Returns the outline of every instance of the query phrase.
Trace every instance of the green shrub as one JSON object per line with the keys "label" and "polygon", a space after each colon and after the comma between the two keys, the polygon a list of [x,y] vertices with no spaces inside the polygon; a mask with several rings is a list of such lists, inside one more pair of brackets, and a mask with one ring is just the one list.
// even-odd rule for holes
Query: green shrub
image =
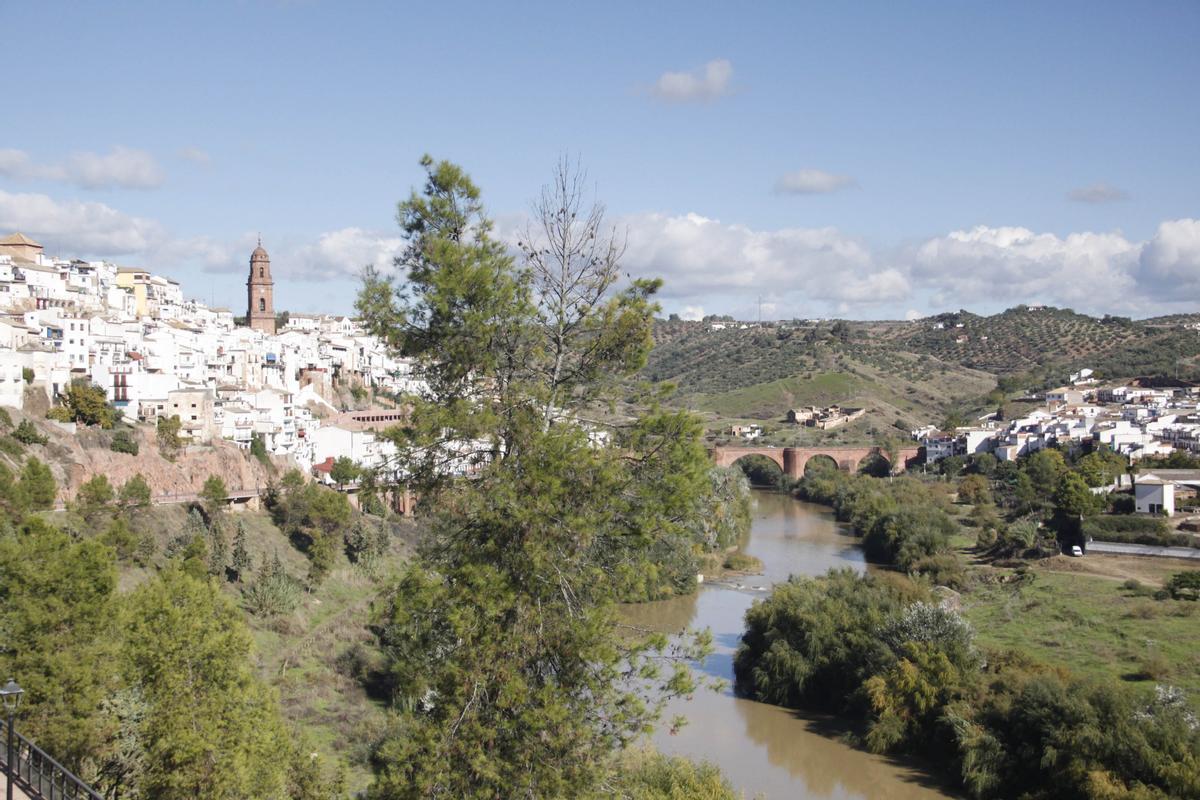
{"label": "green shrub", "polygon": [[996,544],[998,536],[997,530],[992,528],[984,528],[979,530],[976,536],[976,548],[983,550],[987,550],[991,548]]}
{"label": "green shrub", "polygon": [[761,561],[753,556],[735,551],[727,555],[723,563],[723,568],[731,570],[748,572],[761,570],[763,566]]}
{"label": "green shrub", "polygon": [[1127,515],[1135,513],[1136,507],[1135,498],[1130,494],[1122,492],[1110,492],[1108,496],[1109,511],[1113,514],[1120,515]]}
{"label": "green shrub", "polygon": [[34,444],[43,445],[48,442],[48,438],[40,433],[36,427],[28,420],[22,420],[16,427],[11,436],[18,441],[28,445]]}
{"label": "green shrub", "polygon": [[1165,519],[1160,517],[1142,516],[1110,516],[1094,516],[1083,521],[1082,531],[1085,537],[1099,541],[1141,544],[1155,546],[1190,546],[1193,542],[1192,536],[1172,532]]}
{"label": "green shrub", "polygon": [[0,451],[9,456],[18,459],[24,454],[24,447],[12,437],[7,436],[0,436]]}
{"label": "green shrub", "polygon": [[3,407],[0,407],[0,426],[7,428],[11,428],[13,425],[11,417],[7,409]]}
{"label": "green shrub", "polygon": [[247,607],[256,616],[271,617],[289,613],[299,605],[302,594],[302,588],[299,582],[287,574],[277,553],[272,562],[264,564],[255,581],[243,591]]}
{"label": "green shrub", "polygon": [[719,768],[708,762],[697,763],[682,757],[670,757],[657,753],[644,753],[632,752],[625,755],[616,766],[611,782],[614,789],[612,796],[637,800],[678,800],[685,798],[696,800],[735,800],[740,796],[724,778]]}
{"label": "green shrub", "polygon": [[61,408],[65,409],[69,420],[89,426],[98,426],[109,430],[120,418],[122,412],[109,403],[104,389],[85,379],[79,379],[74,381],[60,393]]}
{"label": "green shrub", "polygon": [[1166,585],[1166,589],[1172,598],[1195,601],[1200,599],[1200,570],[1191,570],[1174,574]]}
{"label": "green shrub", "polygon": [[935,585],[958,589],[964,587],[966,580],[966,571],[960,559],[954,553],[939,553],[922,557],[911,564],[908,570],[912,573],[926,577]]}
{"label": "green shrub", "polygon": [[113,549],[119,560],[127,560],[135,556],[139,547],[139,538],[129,527],[128,523],[122,518],[118,517],[112,521],[100,538],[103,543]]}
{"label": "green shrub", "polygon": [[266,447],[264,436],[258,433],[253,433],[251,438],[250,449],[250,454],[254,457],[261,463],[268,467],[272,466]]}
{"label": "green shrub", "polygon": [[1139,667],[1138,677],[1143,680],[1152,680],[1158,682],[1167,678],[1171,673],[1171,662],[1160,653],[1151,653],[1141,660]]}
{"label": "green shrub", "polygon": [[889,661],[889,650],[877,632],[892,616],[904,610],[906,598],[894,583],[846,570],[833,570],[820,578],[793,578],[776,586],[770,596],[746,612],[746,631],[733,663],[738,690],[756,699],[795,708],[809,706],[831,711],[842,710],[852,695],[880,664]]}
{"label": "green shrub", "polygon": [[136,456],[139,452],[139,445],[136,439],[129,431],[123,430],[119,430],[114,434],[110,444],[110,449],[115,452],[124,453]]}

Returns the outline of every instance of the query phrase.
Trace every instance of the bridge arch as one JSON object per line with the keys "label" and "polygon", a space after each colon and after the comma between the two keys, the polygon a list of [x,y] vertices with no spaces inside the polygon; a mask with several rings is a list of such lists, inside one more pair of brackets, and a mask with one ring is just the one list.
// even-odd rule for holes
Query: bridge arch
{"label": "bridge arch", "polygon": [[740,456],[731,466],[739,467],[753,487],[778,487],[783,485],[783,478],[787,474],[782,464],[784,460],[778,460],[761,453],[750,453]]}
{"label": "bridge arch", "polygon": [[821,453],[815,453],[804,458],[804,465],[801,472],[802,475],[808,475],[813,472],[825,468],[835,470],[840,470],[841,466],[836,458],[827,454]]}
{"label": "bridge arch", "polygon": [[786,472],[784,448],[724,447],[710,449],[710,454],[718,467],[730,467],[743,457],[751,455],[761,455],[773,461],[782,471]]}
{"label": "bridge arch", "polygon": [[874,451],[867,454],[859,461],[857,471],[876,477],[886,477],[892,473],[893,469],[892,465],[886,454],[877,448]]}

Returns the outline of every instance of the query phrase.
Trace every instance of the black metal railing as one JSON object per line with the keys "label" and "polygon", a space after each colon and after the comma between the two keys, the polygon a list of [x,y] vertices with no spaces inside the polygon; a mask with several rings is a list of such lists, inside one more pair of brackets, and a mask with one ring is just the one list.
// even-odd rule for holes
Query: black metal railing
{"label": "black metal railing", "polygon": [[[20,734],[14,731],[15,746],[13,770],[13,783],[34,800],[105,800],[102,796],[39,748]],[[7,723],[0,718],[0,762],[4,762],[7,771],[8,752],[7,747],[8,736]]]}

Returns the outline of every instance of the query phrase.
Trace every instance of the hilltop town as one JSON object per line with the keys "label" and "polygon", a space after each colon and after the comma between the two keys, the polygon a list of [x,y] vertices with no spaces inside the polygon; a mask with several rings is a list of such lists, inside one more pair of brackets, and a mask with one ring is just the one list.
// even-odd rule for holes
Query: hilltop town
{"label": "hilltop town", "polygon": [[[186,297],[181,283],[149,270],[110,263],[47,256],[39,243],[17,232],[0,239],[0,405],[42,414],[72,382],[85,381],[102,388],[108,400],[126,422],[150,423],[177,417],[183,446],[227,440],[246,452],[255,446],[326,478],[335,459],[345,456],[364,468],[381,467],[393,450],[391,444],[376,439],[375,431],[399,420],[393,397],[425,388],[411,360],[393,357],[379,339],[369,335],[349,316],[275,313],[270,258],[261,244],[250,254],[245,317]],[[70,432],[72,423],[57,423]]]}

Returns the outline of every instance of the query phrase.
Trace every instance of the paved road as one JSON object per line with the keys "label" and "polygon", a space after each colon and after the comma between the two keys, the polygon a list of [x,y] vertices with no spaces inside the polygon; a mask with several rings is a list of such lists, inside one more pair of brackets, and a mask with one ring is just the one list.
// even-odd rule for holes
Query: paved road
{"label": "paved road", "polygon": [[1126,555],[1163,557],[1196,560],[1200,560],[1200,549],[1188,547],[1173,546],[1169,547],[1121,543],[1099,542],[1092,542],[1087,545],[1087,552],[1092,553],[1104,553]]}

